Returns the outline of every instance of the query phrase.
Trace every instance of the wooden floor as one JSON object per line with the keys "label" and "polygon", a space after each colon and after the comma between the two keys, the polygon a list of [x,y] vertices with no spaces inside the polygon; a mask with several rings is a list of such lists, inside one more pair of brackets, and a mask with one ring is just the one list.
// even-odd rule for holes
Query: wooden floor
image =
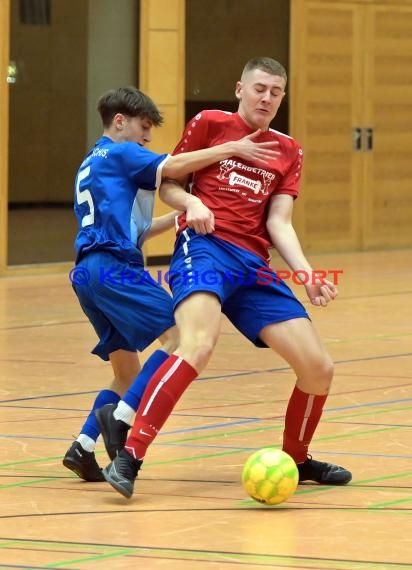
{"label": "wooden floor", "polygon": [[[316,458],[345,465],[353,471],[353,483],[342,488],[303,484],[289,501],[277,507],[266,508],[247,498],[239,481],[243,462],[254,449],[281,442],[285,406],[295,377],[276,354],[250,346],[224,319],[220,341],[211,363],[184,396],[148,454],[132,500],[127,502],[106,483],[83,483],[61,465],[62,457],[79,429],[97,391],[111,378],[110,367],[88,353],[96,338],[77,305],[67,275],[11,277],[0,280],[0,429],[0,568],[133,569],[203,570],[265,569],[375,570],[412,568],[412,251],[394,251],[310,257],[317,269],[344,271],[339,277],[340,296],[329,308],[309,310],[336,363],[336,376],[326,409],[311,450]],[[109,463],[101,443],[96,454],[101,465]],[[305,300],[303,288],[294,287],[300,299]]]}

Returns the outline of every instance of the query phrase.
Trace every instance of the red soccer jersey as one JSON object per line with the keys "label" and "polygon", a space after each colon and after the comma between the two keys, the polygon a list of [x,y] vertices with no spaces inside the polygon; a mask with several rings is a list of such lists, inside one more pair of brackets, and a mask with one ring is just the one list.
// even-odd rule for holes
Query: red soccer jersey
{"label": "red soccer jersey", "polygon": [[[289,194],[294,197],[298,196],[302,161],[302,150],[298,143],[290,137],[274,130],[270,129],[257,136],[256,142],[274,140],[279,142],[278,149],[282,155],[270,164],[262,166],[255,163],[234,157],[216,163],[193,174],[191,193],[200,199],[215,215],[215,235],[255,254],[266,260],[269,258],[268,249],[272,244],[266,228],[267,211],[271,197],[277,194]],[[182,137],[173,154],[206,148],[229,141],[237,140],[254,132],[237,113],[232,113],[216,110],[205,110],[196,115],[187,125]],[[179,217],[179,233],[186,227],[185,214]]]}

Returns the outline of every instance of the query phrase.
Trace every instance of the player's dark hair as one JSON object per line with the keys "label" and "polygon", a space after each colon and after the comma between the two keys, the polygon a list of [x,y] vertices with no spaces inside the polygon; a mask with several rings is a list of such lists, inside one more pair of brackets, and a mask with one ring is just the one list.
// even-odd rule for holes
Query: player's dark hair
{"label": "player's dark hair", "polygon": [[108,91],[99,98],[97,108],[102,120],[104,127],[108,128],[111,124],[115,115],[119,113],[132,117],[138,117],[145,118],[151,121],[154,126],[160,126],[163,122],[163,117],[153,101],[146,95],[138,89],[132,86],[128,86]]}
{"label": "player's dark hair", "polygon": [[257,57],[249,60],[245,65],[242,75],[246,73],[255,69],[261,70],[272,75],[276,75],[282,77],[287,81],[287,74],[285,69],[283,65],[277,61],[271,58],[267,57]]}

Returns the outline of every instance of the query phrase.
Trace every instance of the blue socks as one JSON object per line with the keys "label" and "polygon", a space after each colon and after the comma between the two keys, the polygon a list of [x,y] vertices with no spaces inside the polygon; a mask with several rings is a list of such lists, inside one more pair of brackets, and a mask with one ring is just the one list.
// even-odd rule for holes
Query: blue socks
{"label": "blue socks", "polygon": [[112,390],[104,389],[97,396],[94,402],[92,410],[87,418],[85,423],[82,428],[80,433],[88,436],[95,441],[96,441],[100,433],[100,428],[95,416],[94,411],[99,408],[107,404],[116,404],[120,401],[120,396]]}
{"label": "blue socks", "polygon": [[169,357],[168,353],[159,349],[154,352],[148,359],[140,372],[122,399],[127,404],[136,411],[137,411],[141,399],[146,387],[154,373]]}
{"label": "blue socks", "polygon": [[[136,411],[139,405],[141,398],[148,383],[155,371],[166,361],[169,356],[168,352],[158,349],[148,359],[140,372],[123,398],[123,401]],[[104,389],[97,396],[94,402],[93,407],[84,424],[80,433],[87,436],[96,441],[100,433],[100,428],[95,416],[94,411],[99,408],[107,404],[116,404],[120,401],[120,396],[112,390]]]}

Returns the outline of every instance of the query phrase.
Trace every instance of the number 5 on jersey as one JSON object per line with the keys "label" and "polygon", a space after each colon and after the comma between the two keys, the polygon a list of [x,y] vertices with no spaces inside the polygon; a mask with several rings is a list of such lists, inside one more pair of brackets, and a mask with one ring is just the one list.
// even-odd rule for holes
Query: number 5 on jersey
{"label": "number 5 on jersey", "polygon": [[94,205],[91,193],[87,188],[81,189],[81,183],[89,176],[90,172],[90,166],[88,166],[80,171],[76,183],[76,197],[78,205],[85,203],[87,203],[89,207],[89,213],[83,216],[81,224],[82,227],[88,226],[94,224]]}

